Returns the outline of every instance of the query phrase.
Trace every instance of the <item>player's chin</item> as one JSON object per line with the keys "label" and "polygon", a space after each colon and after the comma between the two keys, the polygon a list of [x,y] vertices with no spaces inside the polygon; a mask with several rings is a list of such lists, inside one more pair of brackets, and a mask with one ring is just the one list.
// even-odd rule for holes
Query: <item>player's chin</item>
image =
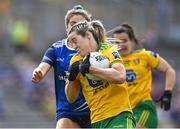
{"label": "player's chin", "polygon": [[83,57],[84,57],[88,54],[83,53],[85,52],[79,51],[78,50],[78,54]]}
{"label": "player's chin", "polygon": [[125,55],[129,54],[129,51],[126,49],[121,49],[117,51],[119,51],[119,53],[122,53],[120,54]]}
{"label": "player's chin", "polygon": [[117,50],[122,54],[126,54],[127,52],[127,51],[123,49],[119,49],[121,50]]}

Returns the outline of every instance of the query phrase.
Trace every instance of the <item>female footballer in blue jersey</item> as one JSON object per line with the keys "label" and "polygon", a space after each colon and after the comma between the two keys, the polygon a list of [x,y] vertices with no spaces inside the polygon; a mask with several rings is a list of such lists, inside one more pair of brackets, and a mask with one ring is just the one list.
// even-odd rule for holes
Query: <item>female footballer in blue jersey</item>
{"label": "female footballer in blue jersey", "polygon": [[[66,39],[64,39],[60,41],[55,42],[50,48],[49,47],[45,53],[41,63],[39,65],[33,72],[32,78],[32,82],[37,83],[41,81],[52,67],[54,68],[55,87],[56,101],[56,116],[57,120],[56,129],[63,128],[90,128],[90,115],[88,106],[81,92],[75,103],[72,104],[67,101],[65,93],[65,88],[66,74],[68,70],[69,64],[71,57],[77,52],[73,49],[72,48],[72,44],[68,43]],[[76,23],[80,21],[90,21],[91,19],[91,15],[79,5],[78,6],[74,6],[74,8],[68,11],[65,17],[65,23],[66,31],[69,32],[70,28]]]}

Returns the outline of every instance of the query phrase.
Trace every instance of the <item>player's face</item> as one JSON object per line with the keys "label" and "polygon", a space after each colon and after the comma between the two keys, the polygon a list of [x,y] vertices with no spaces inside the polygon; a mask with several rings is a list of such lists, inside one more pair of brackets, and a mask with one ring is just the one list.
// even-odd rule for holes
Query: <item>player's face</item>
{"label": "player's face", "polygon": [[70,42],[75,50],[76,50],[79,55],[83,57],[87,55],[90,51],[91,46],[90,48],[90,42],[88,38],[86,37],[88,36],[83,37],[80,35],[78,35],[75,31],[71,33],[68,37],[68,42]]}
{"label": "player's face", "polygon": [[71,17],[69,22],[66,27],[66,31],[69,32],[72,26],[77,23],[83,21],[87,20],[81,15],[75,15]]}
{"label": "player's face", "polygon": [[124,33],[117,33],[113,35],[113,37],[118,39],[122,42],[118,42],[116,43],[118,46],[120,54],[125,55],[129,54],[132,50],[134,45],[134,43],[131,39],[130,41],[128,34]]}

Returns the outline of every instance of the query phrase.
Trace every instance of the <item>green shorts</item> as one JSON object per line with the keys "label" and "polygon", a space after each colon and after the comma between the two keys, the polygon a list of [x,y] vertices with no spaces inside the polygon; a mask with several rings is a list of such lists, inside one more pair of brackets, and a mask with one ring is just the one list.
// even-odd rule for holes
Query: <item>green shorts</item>
{"label": "green shorts", "polygon": [[149,128],[157,128],[158,126],[158,119],[157,114],[156,107],[153,101],[149,100],[145,101],[144,101],[138,104],[133,110],[134,116],[136,120],[137,126]]}
{"label": "green shorts", "polygon": [[124,112],[120,113],[120,114],[106,119],[92,124],[92,128],[118,128],[131,129],[133,128],[134,129],[136,126],[135,120],[132,113],[130,112]]}

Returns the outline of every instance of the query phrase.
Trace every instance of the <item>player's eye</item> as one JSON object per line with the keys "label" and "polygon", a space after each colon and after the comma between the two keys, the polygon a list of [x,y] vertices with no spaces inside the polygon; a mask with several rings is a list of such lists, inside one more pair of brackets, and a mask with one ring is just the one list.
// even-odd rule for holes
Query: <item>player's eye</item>
{"label": "player's eye", "polygon": [[72,44],[74,49],[78,48],[77,47],[77,39],[75,38],[74,37],[71,41]]}
{"label": "player's eye", "polygon": [[124,39],[123,39],[113,42],[118,45],[119,44],[123,44],[127,43],[128,40]]}
{"label": "player's eye", "polygon": [[127,39],[123,39],[122,41],[121,39],[121,43],[127,43],[128,40]]}
{"label": "player's eye", "polygon": [[77,44],[77,39],[75,38],[73,38],[72,41],[74,44]]}
{"label": "player's eye", "polygon": [[70,26],[72,26],[77,23],[75,21],[71,21],[70,24]]}

